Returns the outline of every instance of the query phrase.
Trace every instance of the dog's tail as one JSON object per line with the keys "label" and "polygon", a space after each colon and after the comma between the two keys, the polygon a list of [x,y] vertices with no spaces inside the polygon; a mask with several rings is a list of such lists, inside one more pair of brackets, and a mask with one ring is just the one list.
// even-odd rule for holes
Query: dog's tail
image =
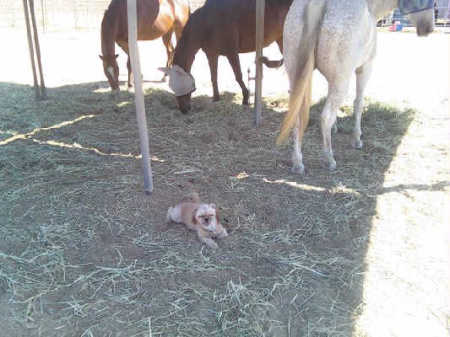
{"label": "dog's tail", "polygon": [[278,68],[282,66],[284,61],[284,59],[278,60],[270,60],[266,57],[264,56],[260,58],[261,61],[266,67],[271,68]]}
{"label": "dog's tail", "polygon": [[175,207],[169,207],[168,211],[167,212],[166,219],[166,223],[171,223],[169,222],[173,221],[172,216],[172,212],[174,208]]}

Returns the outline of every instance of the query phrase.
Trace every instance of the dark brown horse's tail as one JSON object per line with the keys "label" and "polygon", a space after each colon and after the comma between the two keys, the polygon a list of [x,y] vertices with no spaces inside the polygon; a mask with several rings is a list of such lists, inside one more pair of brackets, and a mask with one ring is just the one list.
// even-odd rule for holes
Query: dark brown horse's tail
{"label": "dark brown horse's tail", "polygon": [[312,77],[315,66],[315,50],[317,43],[320,23],[321,23],[324,11],[324,1],[310,2],[305,9],[303,21],[304,25],[303,35],[301,41],[299,53],[297,70],[295,76],[295,84],[290,93],[289,106],[289,111],[285,116],[281,126],[280,132],[276,142],[279,145],[285,143],[291,131],[299,120],[299,131],[298,136],[301,141],[309,121],[309,115],[311,102],[312,82]]}
{"label": "dark brown horse's tail", "polygon": [[279,60],[269,60],[267,57],[263,56],[260,60],[266,67],[271,68],[278,68],[282,66],[283,64],[283,59]]}

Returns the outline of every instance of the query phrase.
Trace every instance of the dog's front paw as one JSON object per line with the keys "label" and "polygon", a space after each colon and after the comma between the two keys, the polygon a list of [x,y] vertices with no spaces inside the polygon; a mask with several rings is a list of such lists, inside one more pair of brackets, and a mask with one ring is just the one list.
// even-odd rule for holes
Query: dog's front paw
{"label": "dog's front paw", "polygon": [[228,234],[225,228],[224,228],[222,232],[221,230],[221,232],[217,234],[217,238],[221,239],[228,236]]}
{"label": "dog's front paw", "polygon": [[219,247],[216,242],[211,239],[212,240],[210,240],[206,242],[205,242],[208,247],[212,249],[218,249]]}

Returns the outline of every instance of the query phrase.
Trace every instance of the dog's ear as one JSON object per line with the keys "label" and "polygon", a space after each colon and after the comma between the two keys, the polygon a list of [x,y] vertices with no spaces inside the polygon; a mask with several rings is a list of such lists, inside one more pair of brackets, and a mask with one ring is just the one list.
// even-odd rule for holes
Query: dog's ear
{"label": "dog's ear", "polygon": [[213,205],[214,205],[215,213],[216,222],[219,223],[220,223],[218,214],[218,210],[215,206],[215,204],[210,204]]}
{"label": "dog's ear", "polygon": [[193,210],[192,217],[192,223],[194,224],[198,224],[198,222],[196,218],[196,216],[198,208],[196,208]]}
{"label": "dog's ear", "polygon": [[194,191],[194,192],[191,193],[191,197],[192,201],[196,203],[200,203],[201,199],[200,201],[200,197],[198,193]]}

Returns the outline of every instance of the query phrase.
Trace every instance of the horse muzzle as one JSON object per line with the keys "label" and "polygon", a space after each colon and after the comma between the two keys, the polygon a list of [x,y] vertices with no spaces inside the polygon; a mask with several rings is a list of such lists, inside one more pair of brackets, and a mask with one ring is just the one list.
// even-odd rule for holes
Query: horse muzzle
{"label": "horse muzzle", "polygon": [[117,98],[118,97],[120,92],[120,88],[115,88],[117,89],[111,89],[111,95],[113,98]]}
{"label": "horse muzzle", "polygon": [[421,36],[426,36],[433,32],[434,28],[434,24],[427,21],[425,22],[419,22],[416,28],[417,30],[417,35],[423,37]]}
{"label": "horse muzzle", "polygon": [[416,31],[418,36],[426,36],[430,34],[434,29],[434,13],[432,9],[427,9],[425,10],[419,11],[408,14],[408,17],[411,23],[416,27]]}
{"label": "horse muzzle", "polygon": [[187,95],[180,96],[176,96],[177,104],[179,109],[183,114],[187,114],[191,109],[191,94],[187,94]]}

